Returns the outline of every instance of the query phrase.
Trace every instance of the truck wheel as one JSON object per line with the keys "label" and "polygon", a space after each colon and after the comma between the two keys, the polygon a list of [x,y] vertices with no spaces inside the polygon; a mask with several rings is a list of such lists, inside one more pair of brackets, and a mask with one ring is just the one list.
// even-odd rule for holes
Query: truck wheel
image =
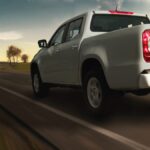
{"label": "truck wheel", "polygon": [[32,77],[32,85],[35,96],[41,98],[46,97],[48,94],[48,90],[49,92],[48,86],[46,86],[42,81],[39,73],[37,70],[33,72]]}
{"label": "truck wheel", "polygon": [[98,71],[89,71],[85,76],[83,83],[83,85],[84,97],[87,109],[89,113],[96,115],[102,115],[106,114],[108,108],[107,107],[107,98],[106,100],[107,94],[106,94],[107,92],[106,83],[104,83],[104,79],[100,74]]}

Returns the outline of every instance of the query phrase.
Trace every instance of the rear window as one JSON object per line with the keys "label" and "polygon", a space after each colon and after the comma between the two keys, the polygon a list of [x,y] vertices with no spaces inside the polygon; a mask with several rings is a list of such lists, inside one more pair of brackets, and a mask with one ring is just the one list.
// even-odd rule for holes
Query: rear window
{"label": "rear window", "polygon": [[143,24],[150,24],[150,20],[146,17],[132,16],[116,15],[109,15],[105,14],[107,15],[93,15],[92,21],[91,24],[91,30],[94,32],[108,32],[116,30],[130,27]]}

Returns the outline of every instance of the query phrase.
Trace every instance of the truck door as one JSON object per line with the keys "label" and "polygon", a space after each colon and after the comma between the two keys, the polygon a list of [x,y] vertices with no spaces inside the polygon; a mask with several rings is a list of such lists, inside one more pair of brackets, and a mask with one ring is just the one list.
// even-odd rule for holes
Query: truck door
{"label": "truck door", "polygon": [[61,67],[59,59],[60,59],[60,53],[59,53],[63,43],[64,34],[66,30],[66,25],[64,25],[60,27],[56,32],[52,38],[49,44],[49,48],[46,49],[44,55],[43,55],[41,60],[42,62],[41,61],[42,66],[41,67],[43,71],[43,73],[44,81],[50,83],[59,83],[61,74],[61,70],[60,66]]}
{"label": "truck door", "polygon": [[83,22],[83,18],[80,18],[73,21],[68,24],[68,27],[66,32],[65,41],[63,44],[57,46],[57,49],[59,49],[59,62],[60,74],[58,75],[59,77],[59,83],[66,84],[70,84],[74,85],[78,84],[78,74],[79,56],[79,48],[82,36],[81,31]]}

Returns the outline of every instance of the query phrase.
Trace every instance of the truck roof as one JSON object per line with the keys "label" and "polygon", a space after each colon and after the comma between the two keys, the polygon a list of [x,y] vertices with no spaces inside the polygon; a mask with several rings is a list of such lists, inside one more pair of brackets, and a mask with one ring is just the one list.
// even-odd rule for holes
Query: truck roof
{"label": "truck roof", "polygon": [[147,17],[147,15],[145,14],[138,13],[126,11],[114,10],[91,10],[87,12],[79,15],[72,18],[67,21],[65,22],[67,22],[74,19],[84,15],[87,14],[87,15],[90,14],[108,14],[112,15],[110,14],[115,15],[121,15],[136,16]]}
{"label": "truck roof", "polygon": [[147,15],[145,14],[136,13],[134,12],[124,11],[116,10],[118,11],[114,10],[91,10],[89,11],[74,17],[66,21],[61,25],[63,25],[71,21],[84,15],[93,14],[109,14],[112,15],[110,14],[115,15],[121,15],[136,16],[147,17]]}
{"label": "truck roof", "polygon": [[98,10],[95,10],[91,11],[88,13],[92,12],[96,14],[108,14],[121,15],[127,15],[132,16],[130,15],[137,16],[141,16],[145,17],[146,15],[147,14],[143,14],[132,12],[127,11],[113,10],[106,10],[108,11],[104,10],[105,11]]}

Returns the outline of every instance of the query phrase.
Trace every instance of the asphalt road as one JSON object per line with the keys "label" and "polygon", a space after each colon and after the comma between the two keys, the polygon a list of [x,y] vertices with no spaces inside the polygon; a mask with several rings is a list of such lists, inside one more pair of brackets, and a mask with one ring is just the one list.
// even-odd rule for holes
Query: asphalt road
{"label": "asphalt road", "polygon": [[108,116],[102,117],[95,117],[87,115],[84,108],[82,93],[80,90],[68,89],[62,89],[58,88],[50,90],[48,97],[43,99],[36,99],[33,94],[31,86],[30,76],[25,74],[5,73],[0,73],[0,105],[2,106],[16,117],[23,122],[49,144],[49,149],[51,149],[51,144],[59,149],[70,150],[113,150],[144,149],[150,149],[150,95],[142,97],[138,97],[130,94],[124,96],[120,98],[109,98],[112,102],[112,108],[111,112]]}
{"label": "asphalt road", "polygon": [[55,148],[47,143],[42,139],[38,138],[40,137],[34,133],[22,123],[19,121],[13,116],[7,112],[4,108],[0,107],[0,150],[44,150],[54,150]]}

